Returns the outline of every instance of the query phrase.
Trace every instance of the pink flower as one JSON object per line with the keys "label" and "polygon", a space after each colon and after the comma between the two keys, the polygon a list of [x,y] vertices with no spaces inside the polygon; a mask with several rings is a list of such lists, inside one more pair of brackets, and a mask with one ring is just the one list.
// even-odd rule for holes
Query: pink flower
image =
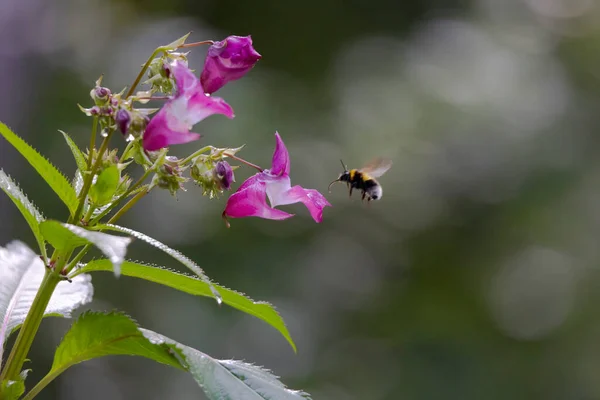
{"label": "pink flower", "polygon": [[226,84],[227,82],[239,79],[245,75],[256,63],[262,56],[253,48],[251,36],[244,37],[236,36],[230,36],[222,41],[216,42],[209,48],[200,80],[206,93],[214,93]]}
{"label": "pink flower", "polygon": [[181,144],[193,141],[200,138],[199,134],[189,132],[192,126],[209,116],[215,114],[222,114],[232,119],[234,114],[232,109],[223,99],[206,95],[199,81],[185,64],[176,61],[170,66],[172,75],[175,79],[177,91],[175,96],[165,104],[149,123],[143,135],[143,148],[148,151],[154,151],[175,144]]}
{"label": "pink flower", "polygon": [[[292,187],[289,176],[290,168],[290,161],[288,152],[280,136],[276,133],[276,146],[273,156],[271,169],[262,171],[247,179],[240,187],[228,200],[223,216],[225,218],[258,217],[267,219],[280,220],[289,218],[295,215],[273,208],[273,207],[301,202],[307,207],[312,217],[317,223],[321,222],[324,207],[331,206],[324,196],[315,189],[305,189],[297,185]],[[267,204],[266,197],[268,196],[271,206]]]}

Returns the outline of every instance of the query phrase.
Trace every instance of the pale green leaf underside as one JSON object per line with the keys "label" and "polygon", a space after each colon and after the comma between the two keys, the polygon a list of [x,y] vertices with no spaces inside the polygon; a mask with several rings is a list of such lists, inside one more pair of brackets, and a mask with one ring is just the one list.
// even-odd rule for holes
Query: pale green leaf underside
{"label": "pale green leaf underside", "polygon": [[39,224],[45,219],[36,207],[32,204],[24,193],[20,189],[16,183],[0,168],[0,187],[8,196],[13,202],[25,219],[31,230],[36,240],[42,254],[46,259],[46,253],[44,240],[39,228]]}
{"label": "pale green leaf underside", "polygon": [[210,400],[306,400],[311,398],[307,393],[288,389],[278,378],[263,368],[235,360],[221,360],[215,359],[193,348],[184,345],[151,331],[144,329],[140,329],[151,342],[157,344],[168,344],[181,355],[187,365],[187,369],[205,393]]}
{"label": "pale green leaf underside", "polygon": [[76,163],[79,170],[83,171],[87,171],[87,166],[86,159],[84,155],[79,148],[65,131],[60,131],[68,145],[72,153]]}
{"label": "pale green leaf underside", "polygon": [[120,276],[120,268],[126,254],[127,247],[132,241],[131,237],[126,237],[110,235],[105,233],[92,231],[73,225],[51,220],[47,220],[40,224],[41,231],[47,241],[56,248],[62,250],[74,248],[88,244],[93,244],[109,259],[112,264],[113,270],[116,276]]}
{"label": "pale green leaf underside", "polygon": [[211,281],[199,265],[178,251],[169,247],[161,242],[142,233],[128,228],[110,224],[98,225],[94,228],[102,230],[111,230],[121,232],[143,241],[166,253],[189,269],[209,286],[216,300],[220,303],[222,300],[220,294]]}
{"label": "pale green leaf underside", "polygon": [[211,400],[305,400],[309,398],[307,394],[287,389],[273,374],[261,368],[241,362],[228,360],[224,361],[215,359],[199,351],[184,345],[151,331],[139,328],[132,320],[123,314],[117,313],[106,314],[88,311],[77,320],[66,335],[56,351],[52,368],[45,380],[50,381],[71,366],[89,359],[110,355],[131,355],[142,356],[189,372]]}
{"label": "pale green leaf underside", "polygon": [[[17,327],[22,324],[29,310],[43,278],[46,268],[40,258],[26,245],[18,241],[13,241],[4,247],[0,247],[0,357],[1,360],[3,346],[9,334]],[[70,283],[66,281],[59,283],[52,296],[45,312],[45,316],[58,316],[69,317],[72,310],[91,301],[93,294],[93,287],[91,283],[91,276],[87,274],[81,274]]]}
{"label": "pale green leaf underside", "polygon": [[[140,278],[176,289],[192,295],[199,296],[212,297],[212,293],[207,283],[194,277],[183,275],[167,269],[126,261],[121,266],[121,273],[126,276]],[[280,332],[296,352],[296,347],[283,320],[271,304],[264,302],[256,302],[243,294],[221,286],[215,285],[222,297],[224,303],[232,307],[262,320]],[[76,272],[73,276],[83,273],[89,273],[97,271],[111,271],[111,263],[107,260],[94,260]]]}
{"label": "pale green leaf underside", "polygon": [[72,216],[75,212],[78,205],[78,200],[74,190],[65,176],[60,173],[57,168],[53,165],[22,139],[14,133],[4,124],[0,122],[0,134],[11,144],[15,147],[48,184],[54,191],[68,208]]}

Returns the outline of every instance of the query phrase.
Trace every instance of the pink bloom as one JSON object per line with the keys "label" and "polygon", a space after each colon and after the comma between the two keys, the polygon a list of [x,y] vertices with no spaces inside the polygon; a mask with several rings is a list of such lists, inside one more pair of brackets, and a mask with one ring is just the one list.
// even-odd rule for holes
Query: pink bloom
{"label": "pink bloom", "polygon": [[[321,222],[324,207],[331,206],[324,196],[315,189],[305,189],[298,185],[292,187],[289,176],[290,168],[289,154],[280,136],[276,132],[276,146],[273,156],[271,169],[262,171],[247,179],[240,187],[228,200],[223,216],[225,218],[258,217],[267,219],[280,220],[289,218],[294,215],[272,207],[302,202],[307,207],[312,217],[317,223]],[[271,205],[267,204],[266,197],[268,197]]]}
{"label": "pink bloom", "polygon": [[206,95],[199,81],[185,64],[174,62],[170,67],[177,87],[176,95],[164,105],[160,111],[150,121],[143,135],[143,148],[148,151],[154,151],[175,144],[181,144],[193,141],[200,138],[199,134],[189,132],[192,126],[209,116],[215,114],[222,114],[231,119],[234,115],[233,110],[223,99]]}
{"label": "pink bloom", "polygon": [[251,36],[244,37],[236,36],[230,36],[222,41],[216,42],[209,48],[200,80],[206,93],[214,93],[226,84],[227,82],[239,79],[245,75],[256,63],[262,56],[253,48]]}

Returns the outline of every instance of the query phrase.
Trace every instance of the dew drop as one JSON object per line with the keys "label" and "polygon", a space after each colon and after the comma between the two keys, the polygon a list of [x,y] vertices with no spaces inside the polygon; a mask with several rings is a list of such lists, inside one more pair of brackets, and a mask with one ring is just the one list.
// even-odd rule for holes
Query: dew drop
{"label": "dew drop", "polygon": [[103,130],[102,128],[101,135],[103,137],[107,137],[108,135],[108,131],[105,127]]}
{"label": "dew drop", "polygon": [[125,142],[130,142],[134,140],[136,138],[131,134],[129,134],[125,140],[127,141]]}
{"label": "dew drop", "polygon": [[216,289],[215,287],[211,285],[210,288],[210,289],[216,300],[218,305],[220,306],[223,302],[222,296],[220,294]]}

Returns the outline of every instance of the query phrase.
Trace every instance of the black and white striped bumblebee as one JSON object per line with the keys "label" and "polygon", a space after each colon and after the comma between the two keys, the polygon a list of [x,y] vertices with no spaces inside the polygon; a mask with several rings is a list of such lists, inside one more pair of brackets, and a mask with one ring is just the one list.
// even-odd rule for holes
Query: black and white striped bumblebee
{"label": "black and white striped bumblebee", "polygon": [[376,179],[380,177],[388,171],[392,165],[392,160],[385,158],[376,158],[362,168],[348,170],[347,166],[341,161],[344,171],[338,178],[329,184],[328,191],[335,182],[346,182],[349,189],[349,196],[351,197],[353,189],[361,190],[362,194],[362,201],[367,197],[367,201],[382,199],[382,187]]}

